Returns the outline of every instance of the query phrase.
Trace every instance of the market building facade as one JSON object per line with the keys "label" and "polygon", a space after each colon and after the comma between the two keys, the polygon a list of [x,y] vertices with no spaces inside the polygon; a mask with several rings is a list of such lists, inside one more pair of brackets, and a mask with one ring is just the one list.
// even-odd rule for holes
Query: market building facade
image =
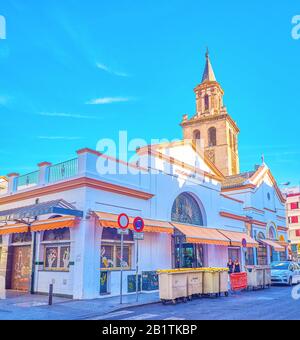
{"label": "market building facade", "polygon": [[[79,299],[87,299],[120,294],[120,268],[124,268],[123,283],[123,293],[135,292],[135,272],[137,248],[132,224],[135,217],[140,216],[145,220],[144,240],[139,242],[139,262],[140,288],[144,291],[158,290],[157,270],[186,267],[226,267],[229,258],[241,260],[242,265],[267,264],[273,260],[286,258],[288,237],[285,225],[284,199],[267,165],[263,164],[250,173],[240,173],[237,138],[239,130],[223,105],[223,90],[216,80],[208,54],[202,83],[196,88],[197,114],[192,118],[184,117],[182,124],[185,140],[144,147],[137,150],[137,162],[129,164],[90,149],[79,150],[75,159],[55,165],[46,162],[40,163],[38,171],[22,176],[16,173],[9,174],[0,194],[0,276],[5,277],[5,288],[36,293],[48,293],[49,284],[54,284],[54,293]],[[120,236],[118,232],[118,217],[119,213],[126,213],[130,218],[130,232],[125,237],[123,260],[120,255]],[[108,163],[117,169],[116,173],[103,173],[98,167]]]}

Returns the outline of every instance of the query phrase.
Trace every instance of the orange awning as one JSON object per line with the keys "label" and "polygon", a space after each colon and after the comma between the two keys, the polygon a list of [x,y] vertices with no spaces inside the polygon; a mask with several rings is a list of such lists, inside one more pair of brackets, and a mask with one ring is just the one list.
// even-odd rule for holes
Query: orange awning
{"label": "orange awning", "polygon": [[30,230],[35,232],[40,231],[51,230],[67,228],[74,228],[77,222],[77,218],[73,216],[64,216],[62,217],[56,218],[38,221],[32,223]]}
{"label": "orange awning", "polygon": [[247,242],[247,248],[249,248],[258,247],[258,243],[253,239],[245,233],[235,232],[233,231],[217,230],[230,240],[231,246],[243,247],[242,242],[244,238]]}
{"label": "orange awning", "polygon": [[[173,234],[174,230],[173,226],[168,222],[161,221],[157,220],[148,219],[144,219],[145,226],[144,231],[144,232],[161,233],[166,233]],[[119,228],[118,221],[118,216],[120,215],[115,214],[99,212],[95,212],[99,220],[99,226],[101,227],[112,228]],[[134,230],[133,225],[134,218],[133,217],[129,217],[130,222],[129,227],[130,230]]]}
{"label": "orange awning", "polygon": [[29,227],[25,224],[14,224],[12,225],[5,225],[2,227],[0,227],[0,235],[5,235],[19,233],[26,233],[29,231]]}
{"label": "orange awning", "polygon": [[270,240],[262,239],[260,239],[259,242],[272,247],[275,251],[280,252],[284,252],[285,250],[285,248],[278,243],[274,241]]}
{"label": "orange awning", "polygon": [[175,223],[172,222],[172,225],[182,233],[186,236],[186,242],[190,243],[207,244],[219,245],[226,246],[230,246],[230,241],[222,234],[216,229],[211,229],[198,226],[192,226],[183,224]]}

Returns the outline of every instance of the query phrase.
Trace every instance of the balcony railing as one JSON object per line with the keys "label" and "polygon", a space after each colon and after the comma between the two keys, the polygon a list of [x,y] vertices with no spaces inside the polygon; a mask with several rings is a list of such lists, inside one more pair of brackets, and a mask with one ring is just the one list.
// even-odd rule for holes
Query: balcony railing
{"label": "balcony railing", "polygon": [[49,169],[49,175],[48,182],[51,183],[56,182],[76,176],[78,173],[78,158],[76,158],[56,165],[51,166]]}
{"label": "balcony railing", "polygon": [[17,186],[17,191],[29,188],[38,185],[39,177],[39,171],[36,171],[31,173],[18,177]]}

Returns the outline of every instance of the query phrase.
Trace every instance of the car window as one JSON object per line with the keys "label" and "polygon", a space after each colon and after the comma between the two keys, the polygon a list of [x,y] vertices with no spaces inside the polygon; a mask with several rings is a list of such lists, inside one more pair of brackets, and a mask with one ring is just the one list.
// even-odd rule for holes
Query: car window
{"label": "car window", "polygon": [[295,270],[299,270],[300,269],[299,265],[295,263],[294,266]]}

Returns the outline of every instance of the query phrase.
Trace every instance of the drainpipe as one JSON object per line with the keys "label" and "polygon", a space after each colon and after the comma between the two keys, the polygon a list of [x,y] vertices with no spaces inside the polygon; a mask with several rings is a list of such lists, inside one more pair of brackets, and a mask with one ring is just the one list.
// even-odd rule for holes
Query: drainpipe
{"label": "drainpipe", "polygon": [[35,294],[34,288],[35,282],[35,269],[36,251],[36,232],[33,232],[32,243],[32,257],[31,280],[31,285],[30,292],[32,295]]}

